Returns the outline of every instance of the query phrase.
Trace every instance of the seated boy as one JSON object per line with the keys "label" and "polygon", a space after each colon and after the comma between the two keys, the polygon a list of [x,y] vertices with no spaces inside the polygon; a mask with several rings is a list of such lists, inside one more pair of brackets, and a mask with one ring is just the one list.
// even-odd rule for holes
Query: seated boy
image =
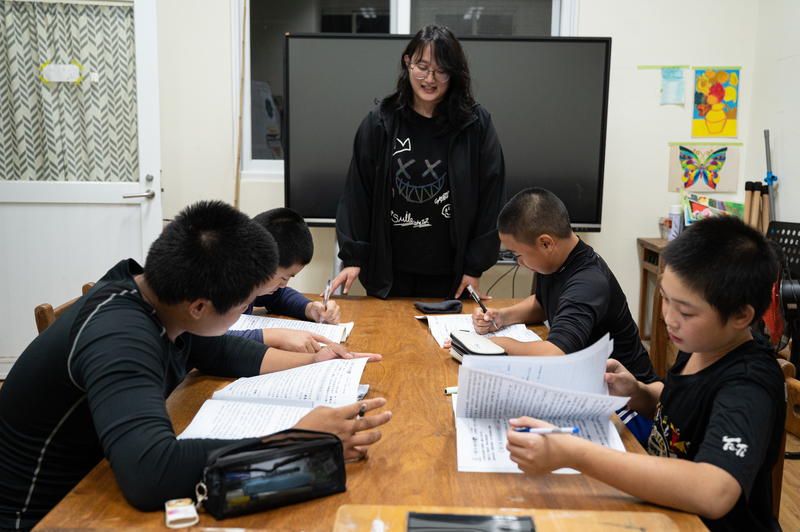
{"label": "seated boy", "polygon": [[498,327],[519,323],[528,324],[549,320],[550,329],[546,342],[521,342],[508,338],[491,338],[510,355],[541,356],[562,355],[582,350],[609,333],[614,342],[612,357],[623,363],[640,381],[651,382],[659,379],[640,340],[638,329],[630,313],[625,296],[615,277],[601,257],[572,231],[567,210],[562,201],[550,191],[539,188],[529,188],[518,193],[505,205],[498,218],[498,229],[501,242],[516,256],[518,263],[536,273],[537,286],[536,293],[517,305],[501,309],[487,309],[485,315],[479,307],[473,312],[473,323],[477,333],[484,334],[494,329],[493,319]]}
{"label": "seated boy", "polygon": [[[221,202],[201,202],[184,210],[164,230],[150,248],[144,269],[132,259],[121,261],[28,346],[11,369],[0,393],[0,529],[28,530],[43,518],[103,457],[107,457],[124,496],[136,508],[147,511],[163,509],[165,500],[192,496],[206,461],[207,451],[232,443],[224,440],[177,440],[164,401],[184,379],[190,366],[212,375],[235,377],[258,375],[327,359],[360,356],[335,343],[315,354],[290,353],[224,334],[273,275],[277,266],[277,247],[267,232],[244,214]],[[361,404],[334,409],[318,407],[294,426],[333,433],[343,440],[346,458],[359,458],[381,435],[375,428],[392,418],[388,412],[354,421]],[[385,405],[385,399],[363,401],[369,410]]]}
{"label": "seated boy", "polygon": [[[776,254],[762,235],[731,215],[697,221],[661,252],[666,266],[660,287],[663,298],[663,313],[669,335],[681,351],[664,381],[647,384],[636,380],[619,361],[609,360],[605,378],[613,395],[631,396],[630,406],[655,420],[646,450],[651,456],[618,452],[576,437],[544,436],[508,431],[508,450],[522,471],[539,475],[561,467],[571,467],[649,502],[699,514],[710,530],[780,531],[780,527],[772,512],[771,471],[778,458],[786,413],[785,380],[769,344],[759,336],[754,339],[749,326],[767,310],[777,272]],[[513,426],[548,426],[540,421],[525,417],[510,421]]]}
{"label": "seated boy", "polygon": [[[269,312],[288,316],[303,320],[333,324],[338,324],[340,319],[340,308],[334,300],[329,299],[326,308],[321,301],[312,301],[292,288],[287,287],[289,280],[301,271],[312,260],[314,248],[312,236],[304,219],[296,212],[287,208],[277,208],[262,213],[254,217],[254,221],[266,229],[274,238],[278,248],[279,260],[276,274],[269,283],[248,308],[245,313],[251,314],[254,307],[264,307]],[[321,349],[320,342],[328,344],[333,342],[321,335],[305,331],[273,328],[241,331],[229,331],[228,334],[247,337],[258,342],[284,350],[313,353]]]}

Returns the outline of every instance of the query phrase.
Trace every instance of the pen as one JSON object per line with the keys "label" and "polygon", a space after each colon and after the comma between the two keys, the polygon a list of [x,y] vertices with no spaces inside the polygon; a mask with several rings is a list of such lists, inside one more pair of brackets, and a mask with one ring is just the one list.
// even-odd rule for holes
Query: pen
{"label": "pen", "polygon": [[[484,313],[488,312],[486,308],[475,291],[471,286],[472,285],[467,285],[467,289],[472,297],[480,306]],[[495,326],[496,330],[500,330],[493,318],[491,321],[494,326]]]}
{"label": "pen", "polygon": [[365,413],[366,413],[367,407],[365,403],[362,403],[358,414],[357,419],[361,419],[363,418]]}
{"label": "pen", "polygon": [[579,427],[565,427],[543,428],[518,427],[514,429],[518,432],[527,432],[537,434],[548,434],[569,433],[573,434],[579,432]]}
{"label": "pen", "polygon": [[457,386],[453,386],[455,387],[446,387],[445,390],[445,395],[448,395],[457,394]]}
{"label": "pen", "polygon": [[[326,288],[324,292],[324,296],[323,305],[324,309],[323,312],[327,310],[327,303],[330,296],[331,288],[331,281],[329,278]],[[323,322],[322,314],[321,313],[320,320],[320,324],[324,323]]]}

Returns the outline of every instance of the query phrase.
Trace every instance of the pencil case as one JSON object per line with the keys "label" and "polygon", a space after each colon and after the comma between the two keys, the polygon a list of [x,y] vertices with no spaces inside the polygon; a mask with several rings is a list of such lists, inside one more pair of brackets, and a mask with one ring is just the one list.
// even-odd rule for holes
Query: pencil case
{"label": "pencil case", "polygon": [[346,491],[346,477],[342,442],[337,436],[327,433],[295,429],[289,429],[269,436],[262,440],[248,440],[220,448],[208,453],[202,480],[197,486],[198,501],[217,520],[248,514],[297,503]]}
{"label": "pencil case", "polygon": [[481,355],[485,356],[500,355],[506,355],[505,351],[499,346],[485,337],[475,333],[466,331],[454,330],[450,332],[451,342],[451,356],[461,362],[464,355]]}

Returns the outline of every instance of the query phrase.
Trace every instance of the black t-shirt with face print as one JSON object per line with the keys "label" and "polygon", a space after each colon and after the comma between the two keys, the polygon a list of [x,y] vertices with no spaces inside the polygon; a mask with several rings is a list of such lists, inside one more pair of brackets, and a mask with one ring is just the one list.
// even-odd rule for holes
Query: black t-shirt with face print
{"label": "black t-shirt with face print", "polygon": [[410,120],[400,120],[397,137],[394,141],[392,151],[392,169],[390,176],[392,183],[392,196],[390,216],[393,267],[401,271],[424,274],[447,274],[453,271],[454,252],[450,236],[450,179],[448,173],[448,140],[446,135],[436,136],[437,129],[432,118],[426,118],[413,111]]}

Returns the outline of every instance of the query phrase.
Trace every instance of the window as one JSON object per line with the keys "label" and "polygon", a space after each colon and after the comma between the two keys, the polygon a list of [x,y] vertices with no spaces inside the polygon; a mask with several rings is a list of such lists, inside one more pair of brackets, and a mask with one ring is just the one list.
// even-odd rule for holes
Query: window
{"label": "window", "polygon": [[[344,33],[412,33],[411,29],[436,23],[448,26],[458,35],[576,35],[576,0],[507,0],[478,3],[470,0],[317,0],[247,1],[247,19],[243,22],[245,0],[231,0],[234,67],[234,93],[238,109],[243,27],[245,32],[244,84],[242,102],[242,179],[283,180],[282,114],[283,108],[283,42],[285,33],[339,32]],[[234,138],[238,139],[238,121],[234,126]]]}

